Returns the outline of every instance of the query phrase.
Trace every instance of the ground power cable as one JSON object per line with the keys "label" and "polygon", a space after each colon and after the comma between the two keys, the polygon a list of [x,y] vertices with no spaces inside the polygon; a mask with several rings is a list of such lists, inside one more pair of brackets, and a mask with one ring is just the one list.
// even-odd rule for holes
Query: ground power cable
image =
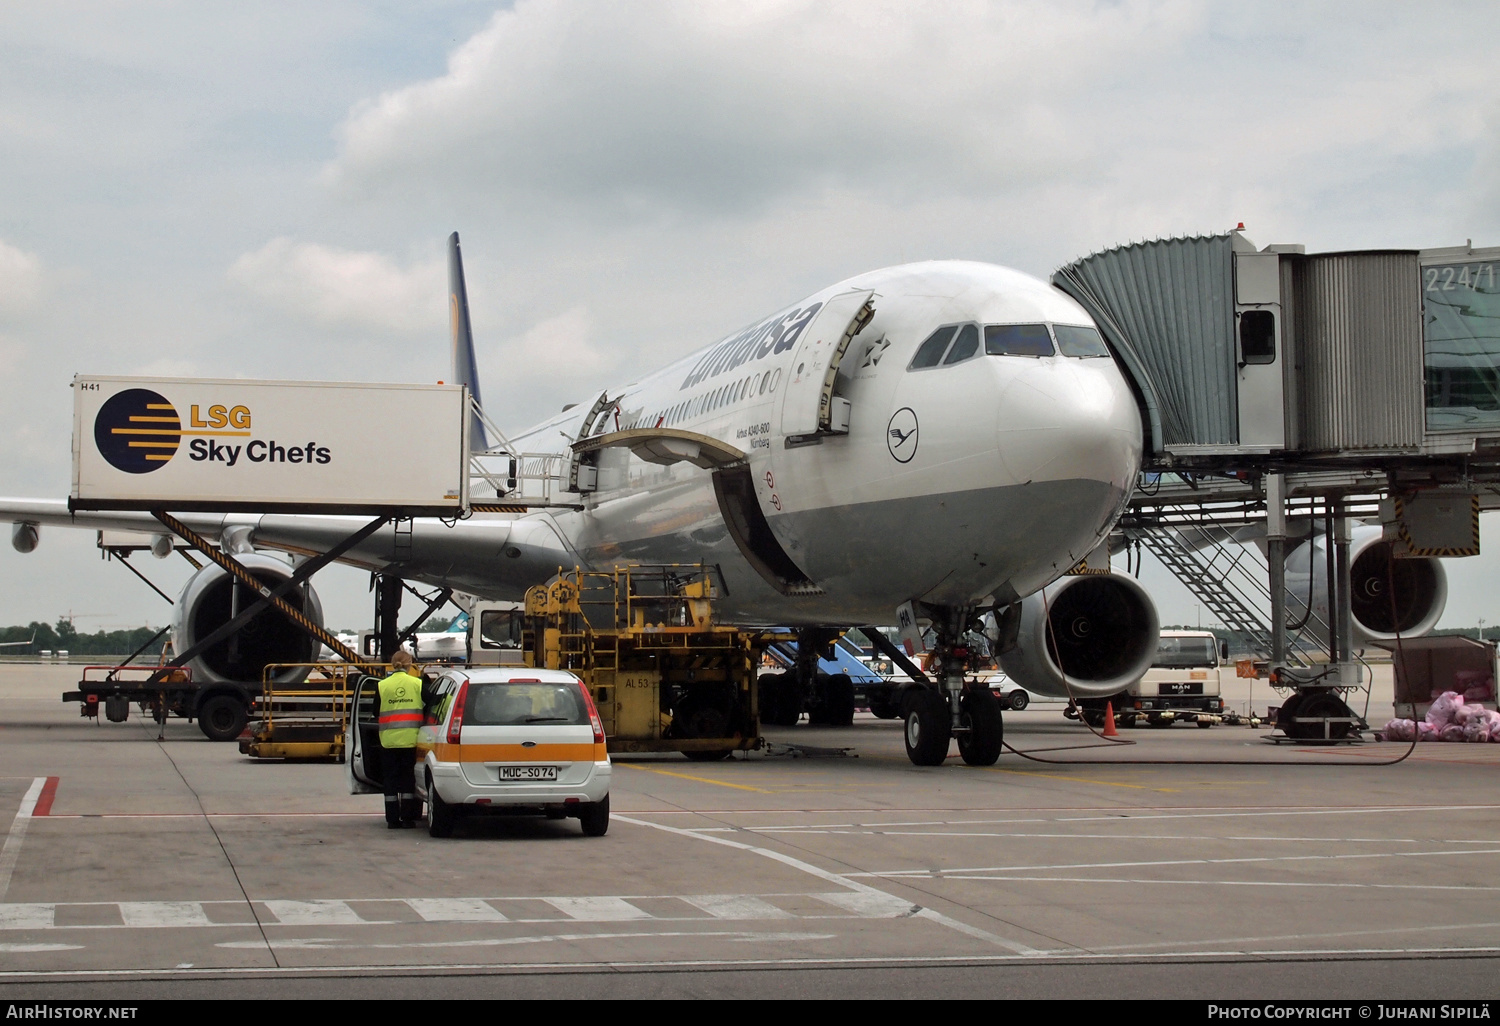
{"label": "ground power cable", "polygon": [[156,740],[157,746],[172,766],[182,783],[193,796],[203,818],[214,837],[234,878],[274,966],[278,969],[282,968],[274,948],[265,932],[264,925],[230,855],[199,794],[187,779],[159,736]]}
{"label": "ground power cable", "polygon": [[[1198,765],[1294,766],[1305,767],[1383,767],[1399,764],[1411,756],[1417,743],[1415,734],[1407,751],[1396,758],[1376,761],[1367,759],[1315,762],[1288,760],[1202,759],[1128,759],[1113,761],[1104,760],[1043,758],[1034,752],[1079,751],[1111,747],[1117,745],[1134,745],[1138,742],[1121,738],[1109,739],[1083,719],[1082,708],[1074,697],[1065,671],[1061,673],[1070,702],[1080,710],[1079,721],[1106,744],[1087,744],[1063,747],[1021,750],[1014,747],[1008,740],[1002,739],[1002,747],[1028,761],[1051,765],[1112,765],[1116,766],[1157,765],[1179,766]],[[1388,553],[1388,584],[1398,651],[1404,674],[1406,666],[1394,595],[1394,551]],[[1044,588],[1042,594],[1047,641],[1051,641],[1055,635],[1046,593]],[[1061,672],[1061,648],[1054,644],[1058,667]]]}

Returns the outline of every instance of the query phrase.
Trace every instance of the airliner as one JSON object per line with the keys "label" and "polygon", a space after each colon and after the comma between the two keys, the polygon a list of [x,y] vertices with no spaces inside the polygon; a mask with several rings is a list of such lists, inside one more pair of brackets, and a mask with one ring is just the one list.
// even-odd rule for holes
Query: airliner
{"label": "airliner", "polygon": [[[726,623],[819,629],[894,623],[902,606],[931,621],[939,640],[928,661],[935,685],[907,716],[907,751],[918,764],[941,764],[955,735],[970,762],[992,763],[1000,752],[999,711],[964,687],[964,636],[991,610],[1003,626],[1006,672],[1029,689],[1046,694],[1113,695],[1145,671],[1156,648],[1157,618],[1149,598],[1128,575],[1066,576],[1103,545],[1130,497],[1142,459],[1141,415],[1128,383],[1086,311],[1058,288],[1021,272],[976,261],[930,261],[870,271],[831,285],[634,380],[619,383],[525,430],[492,441],[479,421],[471,437],[490,454],[517,456],[520,477],[545,454],[562,470],[563,505],[528,506],[518,493],[494,498],[525,507],[516,513],[480,513],[454,523],[418,519],[400,543],[389,526],[342,555],[342,561],[482,598],[515,599],[564,567],[602,568],[641,563],[701,563],[715,567],[721,584],[715,612]],[[194,514],[181,518],[261,572],[286,574],[286,561],[268,553],[325,552],[364,521],[339,516]],[[0,516],[15,522],[13,544],[30,552],[42,524],[162,531],[145,513],[70,513],[62,500],[0,500]],[[480,394],[457,233],[449,238],[453,379]],[[202,619],[216,566],[190,580],[178,605],[178,649],[213,626]],[[230,671],[205,664],[199,676]]]}

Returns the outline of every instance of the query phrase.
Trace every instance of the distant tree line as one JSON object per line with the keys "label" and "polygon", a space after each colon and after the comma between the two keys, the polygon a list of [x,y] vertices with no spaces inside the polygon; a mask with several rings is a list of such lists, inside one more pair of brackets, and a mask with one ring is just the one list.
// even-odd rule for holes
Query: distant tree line
{"label": "distant tree line", "polygon": [[[43,650],[66,650],[73,655],[125,655],[133,652],[156,634],[160,628],[141,627],[128,630],[104,631],[89,634],[79,633],[68,619],[60,618],[53,626],[35,620],[26,626],[0,627],[0,642],[24,642],[35,637],[30,645],[14,645],[0,648],[0,654],[18,655],[35,654]],[[146,654],[158,656],[169,635],[164,635],[146,650]]]}

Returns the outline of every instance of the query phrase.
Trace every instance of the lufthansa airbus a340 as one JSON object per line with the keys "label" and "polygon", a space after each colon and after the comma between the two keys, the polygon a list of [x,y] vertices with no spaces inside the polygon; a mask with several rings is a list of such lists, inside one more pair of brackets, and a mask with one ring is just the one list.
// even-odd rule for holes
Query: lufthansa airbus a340
{"label": "lufthansa airbus a340", "polygon": [[[520,477],[550,453],[570,505],[473,516],[455,523],[419,520],[399,542],[389,527],[344,554],[342,561],[484,598],[513,599],[563,568],[685,561],[716,566],[724,586],[714,609],[723,622],[817,629],[892,623],[907,604],[937,632],[928,670],[938,684],[908,705],[907,746],[914,762],[940,764],[954,735],[969,762],[992,763],[1001,751],[999,711],[987,689],[965,689],[965,634],[989,611],[1001,627],[1004,668],[1024,686],[1046,694],[1113,695],[1142,673],[1156,650],[1157,620],[1150,598],[1125,574],[1064,577],[1105,541],[1129,498],[1141,462],[1141,415],[1124,377],[1086,312],[1056,287],[1019,272],[983,263],[938,260],[871,271],[828,287],[638,380],[620,384],[494,446],[476,422],[474,447],[518,458]],[[357,526],[351,517],[195,515],[181,519],[270,572],[287,565],[269,552],[325,552]],[[0,516],[15,522],[15,547],[29,552],[41,524],[162,531],[143,513],[70,513],[62,500],[0,500]],[[479,395],[457,235],[449,239],[454,377]],[[210,566],[190,580],[177,607],[180,629],[205,631],[199,617],[220,569]],[[265,662],[310,658],[290,632],[292,651],[266,654]],[[225,670],[195,665],[200,678]]]}

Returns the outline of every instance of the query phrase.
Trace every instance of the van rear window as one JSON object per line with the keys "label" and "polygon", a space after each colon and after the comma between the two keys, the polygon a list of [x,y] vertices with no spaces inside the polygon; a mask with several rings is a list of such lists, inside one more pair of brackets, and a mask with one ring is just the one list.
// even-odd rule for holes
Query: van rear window
{"label": "van rear window", "polygon": [[574,683],[530,682],[522,683],[492,682],[482,683],[470,681],[463,724],[479,726],[508,726],[542,724],[586,725],[590,723],[579,686]]}

